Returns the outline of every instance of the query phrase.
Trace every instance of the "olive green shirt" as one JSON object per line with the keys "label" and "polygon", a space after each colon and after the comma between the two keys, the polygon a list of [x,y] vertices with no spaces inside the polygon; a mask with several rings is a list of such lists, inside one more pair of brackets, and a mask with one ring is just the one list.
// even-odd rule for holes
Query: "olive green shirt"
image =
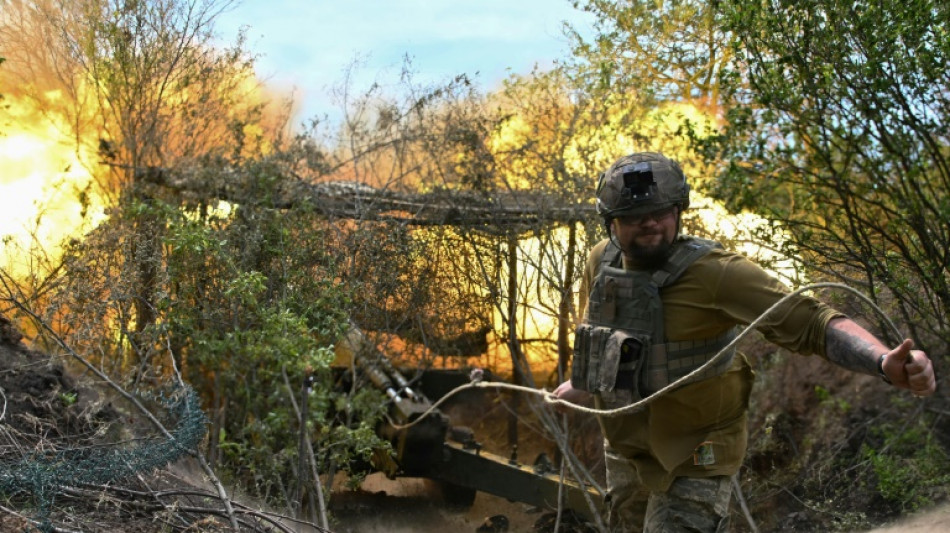
{"label": "olive green shirt", "polygon": [[[744,355],[737,354],[730,369],[722,375],[677,388],[648,404],[643,410],[617,417],[599,417],[604,436],[612,449],[632,461],[645,488],[656,491],[666,490],[675,476],[703,477],[735,474],[742,462],[747,448],[747,407],[753,381],[753,371]],[[714,249],[693,263],[673,284],[661,289],[666,341],[698,340],[718,337],[734,326],[750,324],[789,292],[787,288],[749,259],[735,252]],[[825,330],[830,319],[844,315],[812,298],[799,295],[779,307],[757,327],[767,340],[797,353],[824,355]],[[589,256],[580,291],[580,303],[585,315],[589,291],[597,274],[608,241],[604,240],[593,248]],[[599,396],[595,403],[603,406]]]}

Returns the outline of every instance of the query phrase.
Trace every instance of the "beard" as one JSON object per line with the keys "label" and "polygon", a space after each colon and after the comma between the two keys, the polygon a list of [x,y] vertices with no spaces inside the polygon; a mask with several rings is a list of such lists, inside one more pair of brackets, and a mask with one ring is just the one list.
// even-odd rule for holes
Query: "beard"
{"label": "beard", "polygon": [[631,243],[624,247],[623,252],[637,267],[653,270],[663,267],[669,258],[672,250],[672,243],[665,240],[657,244],[645,246]]}

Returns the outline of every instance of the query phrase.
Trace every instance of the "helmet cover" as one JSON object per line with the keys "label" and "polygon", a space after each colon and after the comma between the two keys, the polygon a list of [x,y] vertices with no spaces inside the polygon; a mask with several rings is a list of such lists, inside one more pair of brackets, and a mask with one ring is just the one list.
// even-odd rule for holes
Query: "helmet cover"
{"label": "helmet cover", "polygon": [[600,177],[596,193],[598,213],[605,218],[628,215],[639,216],[677,204],[682,212],[689,206],[689,187],[679,164],[658,153],[650,152],[642,152],[628,155],[619,159],[612,165]]}

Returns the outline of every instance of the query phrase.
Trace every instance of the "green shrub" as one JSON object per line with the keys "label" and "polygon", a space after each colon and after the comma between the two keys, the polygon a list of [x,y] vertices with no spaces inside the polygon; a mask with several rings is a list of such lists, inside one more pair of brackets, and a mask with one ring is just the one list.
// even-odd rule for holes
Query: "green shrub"
{"label": "green shrub", "polygon": [[928,505],[938,498],[947,496],[950,483],[950,461],[947,454],[926,424],[926,417],[922,417],[907,427],[899,427],[895,424],[891,423],[878,427],[873,431],[884,440],[876,449],[866,444],[862,448],[862,453],[870,462],[877,480],[877,487],[883,497],[899,505],[902,510],[915,510]]}

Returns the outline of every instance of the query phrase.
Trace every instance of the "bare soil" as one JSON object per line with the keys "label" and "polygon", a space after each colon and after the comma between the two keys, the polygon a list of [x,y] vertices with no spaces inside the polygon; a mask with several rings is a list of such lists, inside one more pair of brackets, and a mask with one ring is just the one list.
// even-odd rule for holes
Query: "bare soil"
{"label": "bare soil", "polygon": [[404,478],[389,480],[380,474],[372,474],[363,484],[360,492],[343,492],[333,496],[331,511],[335,519],[333,528],[336,533],[403,533],[426,532],[472,532],[481,526],[491,524],[491,517],[505,516],[510,531],[531,531],[541,514],[537,509],[518,503],[505,500],[479,491],[472,507],[460,510],[447,505],[443,500],[438,489],[432,482],[420,479]]}
{"label": "bare soil", "polygon": [[950,505],[942,505],[932,509],[901,518],[892,523],[871,530],[867,533],[944,533],[950,531]]}

